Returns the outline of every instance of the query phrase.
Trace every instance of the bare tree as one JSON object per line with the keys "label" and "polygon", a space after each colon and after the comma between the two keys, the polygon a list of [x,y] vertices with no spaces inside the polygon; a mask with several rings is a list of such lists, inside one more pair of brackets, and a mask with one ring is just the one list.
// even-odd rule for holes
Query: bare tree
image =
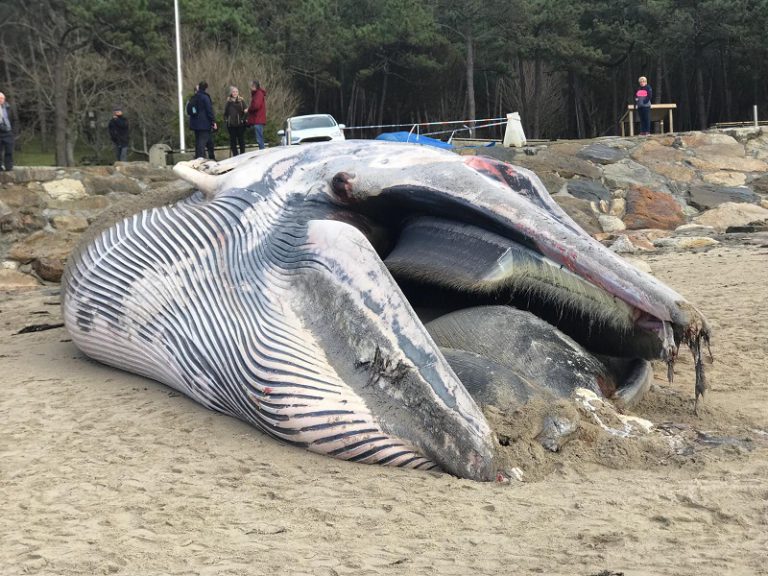
{"label": "bare tree", "polygon": [[292,83],[290,73],[275,60],[264,55],[251,53],[240,49],[229,51],[219,44],[201,49],[187,48],[183,73],[185,92],[191,94],[198,81],[205,80],[209,85],[209,93],[214,101],[215,113],[221,115],[230,86],[238,86],[247,100],[251,81],[257,79],[268,92],[268,125],[279,126],[285,118],[294,115],[299,106],[300,99]]}

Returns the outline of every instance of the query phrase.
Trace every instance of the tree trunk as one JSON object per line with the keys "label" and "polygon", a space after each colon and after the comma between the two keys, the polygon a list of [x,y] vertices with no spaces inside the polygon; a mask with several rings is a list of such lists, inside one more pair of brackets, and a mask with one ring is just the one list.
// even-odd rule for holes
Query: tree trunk
{"label": "tree trunk", "polygon": [[470,122],[470,138],[475,138],[474,121],[476,118],[476,107],[474,81],[474,56],[473,39],[471,33],[467,33],[465,37],[466,39],[466,56],[467,110],[467,118]]}
{"label": "tree trunk", "polygon": [[[680,91],[680,102],[691,102],[689,87],[688,68],[686,58],[681,58],[681,72],[680,76],[681,80]],[[680,115],[680,131],[688,131],[693,124],[692,111],[692,106],[685,106],[682,113]]]}
{"label": "tree trunk", "polygon": [[540,138],[540,111],[541,89],[543,82],[543,76],[542,63],[541,59],[537,56],[534,62],[534,82],[533,105],[533,138],[536,139]]}
{"label": "tree trunk", "polygon": [[524,69],[524,61],[522,55],[518,55],[518,73],[520,85],[520,112],[522,119],[523,126],[526,128],[530,128],[530,120],[528,116],[527,95],[527,84]]}
{"label": "tree trunk", "polygon": [[376,123],[378,125],[382,125],[383,123],[385,105],[387,93],[389,73],[389,67],[388,62],[385,62],[383,69],[383,74],[381,94]]}
{"label": "tree trunk", "polygon": [[317,78],[317,74],[315,71],[313,74],[313,85],[314,105],[313,110],[316,115],[319,111],[319,98],[320,96],[318,86]]}
{"label": "tree trunk", "polygon": [[[721,53],[721,58],[722,76],[721,85],[723,89],[724,110],[725,114],[724,120],[729,121],[734,120],[733,115],[733,101],[732,90],[730,84],[730,78],[728,72],[727,59],[728,59],[726,51],[724,49]],[[723,120],[722,116],[719,120]]]}
{"label": "tree trunk", "polygon": [[67,98],[68,92],[68,88],[65,76],[64,62],[65,56],[61,53],[56,56],[54,75],[54,84],[56,88],[57,97],[55,99],[54,120],[55,142],[56,146],[55,157],[56,166],[69,166],[73,164],[67,161],[69,156],[67,146],[68,112],[68,103]]}
{"label": "tree trunk", "polygon": [[664,71],[663,64],[663,59],[660,55],[657,60],[656,74],[655,80],[655,84],[652,85],[653,89],[654,99],[654,103],[662,103],[662,96],[664,88],[663,71]]}
{"label": "tree trunk", "polygon": [[704,79],[703,70],[701,64],[701,51],[697,48],[695,58],[695,73],[696,95],[698,122],[699,130],[706,130],[708,123],[705,98],[704,85]]}

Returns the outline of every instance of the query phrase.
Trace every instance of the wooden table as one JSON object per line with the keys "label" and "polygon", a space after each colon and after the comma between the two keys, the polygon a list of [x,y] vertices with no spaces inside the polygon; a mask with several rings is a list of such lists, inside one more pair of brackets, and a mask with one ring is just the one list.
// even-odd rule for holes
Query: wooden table
{"label": "wooden table", "polygon": [[[673,111],[677,107],[675,103],[668,103],[664,104],[651,104],[650,122],[661,122],[661,132],[664,133],[664,117],[668,114],[669,123],[667,133],[673,133]],[[627,111],[621,119],[622,138],[625,136],[625,124],[629,124],[629,136],[634,136],[634,114],[637,107],[634,105],[627,105]]]}

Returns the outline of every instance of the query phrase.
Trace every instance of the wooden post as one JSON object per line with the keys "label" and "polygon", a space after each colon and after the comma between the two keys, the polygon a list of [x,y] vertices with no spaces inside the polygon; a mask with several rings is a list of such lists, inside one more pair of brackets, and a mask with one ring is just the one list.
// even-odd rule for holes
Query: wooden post
{"label": "wooden post", "polygon": [[629,134],[630,136],[634,136],[634,112],[631,108],[629,111]]}

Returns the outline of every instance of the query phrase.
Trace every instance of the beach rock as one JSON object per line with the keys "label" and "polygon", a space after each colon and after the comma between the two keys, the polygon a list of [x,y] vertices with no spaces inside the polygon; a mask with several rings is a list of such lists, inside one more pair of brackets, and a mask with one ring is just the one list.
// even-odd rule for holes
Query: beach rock
{"label": "beach rock", "polygon": [[724,170],[742,172],[763,172],[768,171],[768,165],[765,161],[747,157],[721,154],[703,154],[688,159],[687,162],[692,166],[697,169],[705,171],[719,171]]}
{"label": "beach rock", "polygon": [[679,135],[684,147],[694,149],[696,153],[707,152],[712,150],[716,150],[720,153],[739,155],[744,155],[744,147],[734,138],[728,134],[717,132],[706,132],[694,131]]}
{"label": "beach rock", "polygon": [[675,229],[675,235],[678,236],[711,236],[716,234],[718,232],[711,226],[706,226],[699,224],[684,224]]}
{"label": "beach rock", "polygon": [[640,186],[629,189],[627,195],[627,213],[623,219],[628,229],[657,228],[667,230],[672,230],[685,223],[685,219],[681,207],[671,195]]}
{"label": "beach rock", "polygon": [[599,180],[601,176],[601,170],[595,164],[579,158],[558,153],[547,150],[543,150],[534,156],[523,155],[519,155],[514,158],[513,163],[534,171],[540,177],[548,173],[552,174],[556,174],[562,178],[571,179],[577,176],[594,180]]}
{"label": "beach rock", "polygon": [[747,187],[725,187],[708,184],[699,184],[701,185],[692,186],[689,191],[689,203],[701,210],[705,210],[727,202],[739,202],[755,204],[759,203],[760,197]]}
{"label": "beach rock", "polygon": [[104,196],[88,196],[83,198],[68,200],[52,200],[48,201],[48,207],[52,209],[57,209],[75,211],[100,212],[111,205],[110,199]]}
{"label": "beach rock", "polygon": [[621,254],[632,254],[636,253],[640,251],[640,249],[634,245],[631,241],[627,235],[621,235],[610,245],[610,249],[615,252]]}
{"label": "beach rock", "polygon": [[736,226],[730,226],[726,229],[725,233],[751,233],[768,232],[768,222],[764,221],[758,221],[746,225]]}
{"label": "beach rock", "polygon": [[640,186],[668,194],[671,194],[664,178],[652,172],[646,167],[631,160],[626,159],[604,167],[603,179],[606,185],[610,188],[628,188],[634,186]]}
{"label": "beach rock", "polygon": [[746,183],[747,179],[746,175],[740,172],[719,171],[715,172],[709,173],[703,175],[703,180],[708,183],[728,187],[735,187],[742,186]]}
{"label": "beach rock", "polygon": [[21,209],[23,210],[7,212],[0,216],[0,232],[7,233],[27,234],[44,228],[47,222],[40,214],[33,210],[25,209]]}
{"label": "beach rock", "polygon": [[65,260],[77,243],[80,235],[75,233],[63,231],[48,231],[40,230],[13,244],[9,249],[6,257],[24,263],[30,263],[37,259],[44,258],[53,258]]}
{"label": "beach rock", "polygon": [[711,237],[680,236],[680,237],[661,238],[654,241],[654,245],[661,248],[671,248],[679,250],[685,250],[701,248],[713,246],[720,243]]}
{"label": "beach rock", "polygon": [[141,194],[144,188],[136,181],[121,174],[114,174],[109,176],[91,175],[84,176],[83,183],[85,188],[89,195],[105,195],[113,192],[127,194],[136,195]]}
{"label": "beach rock", "polygon": [[768,132],[761,128],[758,136],[748,139],[745,145],[746,152],[748,156],[765,161],[768,161]]}
{"label": "beach rock", "polygon": [[116,172],[130,178],[142,181],[165,182],[176,180],[177,178],[170,167],[162,167],[154,166],[148,162],[117,162],[115,165]]}
{"label": "beach rock", "polygon": [[709,210],[694,218],[694,223],[712,227],[719,232],[725,232],[729,227],[738,226],[745,226],[757,222],[764,222],[768,221],[768,209],[753,204],[728,202],[721,204],[715,208]]}
{"label": "beach rock", "polygon": [[23,207],[34,208],[42,206],[43,202],[39,195],[34,191],[24,186],[12,185],[0,189],[0,200],[12,208],[21,208]]}
{"label": "beach rock", "polygon": [[749,184],[753,191],[763,196],[768,195],[768,173],[752,180]]}
{"label": "beach rock", "polygon": [[505,162],[517,165],[516,158],[525,154],[525,152],[519,151],[515,148],[508,148],[501,146],[493,146],[491,147],[485,147],[473,150],[472,151],[478,156],[483,156],[493,158]]}
{"label": "beach rock", "polygon": [[550,194],[556,194],[565,189],[568,181],[561,177],[555,173],[544,173],[538,176]]}
{"label": "beach rock", "polygon": [[627,151],[602,143],[598,142],[589,145],[581,149],[577,154],[578,157],[596,163],[605,165],[617,162],[627,157]]}
{"label": "beach rock", "polygon": [[31,289],[37,288],[40,284],[33,276],[14,270],[4,268],[0,268],[0,291],[11,291]]}
{"label": "beach rock", "polygon": [[608,213],[619,218],[623,218],[626,213],[626,199],[623,197],[618,197],[611,200],[609,209]]}
{"label": "beach rock", "polygon": [[38,259],[33,262],[32,267],[36,274],[43,280],[53,282],[60,282],[65,267],[66,261],[65,259],[44,257]]}
{"label": "beach rock", "polygon": [[567,182],[567,192],[574,197],[589,201],[598,202],[601,200],[611,201],[611,193],[603,184],[595,180],[583,179],[574,179]]}
{"label": "beach rock", "polygon": [[682,162],[689,156],[683,151],[671,146],[672,142],[665,145],[661,141],[654,139],[649,140],[645,140],[632,151],[631,158],[638,163],[648,166],[661,163],[668,164]]}
{"label": "beach rock", "polygon": [[80,215],[70,213],[68,214],[58,214],[51,217],[50,222],[54,229],[73,232],[82,232],[88,228],[89,224],[88,219]]}
{"label": "beach rock", "polygon": [[558,195],[552,197],[562,209],[584,230],[590,234],[594,234],[602,232],[599,222],[588,201],[575,198],[565,195]]}
{"label": "beach rock", "polygon": [[697,179],[697,172],[685,163],[670,164],[659,161],[645,164],[648,168],[665,178],[674,183],[678,189],[683,188],[682,184],[687,184]]}
{"label": "beach rock", "polygon": [[9,183],[46,182],[51,181],[57,178],[59,174],[59,169],[54,167],[15,166],[12,172],[0,172],[0,184],[5,183]]}
{"label": "beach rock", "polygon": [[86,189],[81,181],[69,178],[64,179],[58,180],[43,183],[43,187],[46,193],[52,198],[56,200],[70,200],[87,197]]}
{"label": "beach rock", "polygon": [[600,214],[598,217],[598,221],[602,230],[605,232],[616,232],[621,231],[626,229],[625,223],[619,218],[615,216],[608,214]]}

